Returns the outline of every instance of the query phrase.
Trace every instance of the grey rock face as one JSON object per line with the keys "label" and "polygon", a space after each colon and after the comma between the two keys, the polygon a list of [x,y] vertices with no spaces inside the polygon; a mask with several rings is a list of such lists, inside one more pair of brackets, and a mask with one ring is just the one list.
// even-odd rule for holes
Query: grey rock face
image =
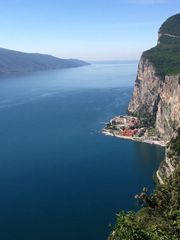
{"label": "grey rock face", "polygon": [[[165,159],[161,164],[157,172],[156,171],[156,175],[160,183],[163,184],[168,177],[172,174],[179,164],[180,162],[180,158],[179,153],[175,150],[171,148],[171,142],[166,149],[166,152]],[[178,132],[174,132],[176,133],[173,133],[173,138],[171,139],[176,139],[178,135]]]}
{"label": "grey rock face", "polygon": [[157,111],[157,108],[159,100],[159,95],[161,91],[162,86],[162,82],[160,78],[156,76],[156,71],[154,67],[149,61],[149,60],[142,57],[139,62],[137,78],[136,78],[133,96],[128,108],[128,111],[133,114],[141,115],[145,114],[152,115]]}
{"label": "grey rock face", "polygon": [[160,99],[157,110],[156,119],[156,127],[160,135],[163,139],[170,140],[172,137],[174,133],[180,126],[180,85],[179,81],[180,77],[179,75],[177,76],[167,76],[165,77],[165,81],[162,87],[160,94]]}
{"label": "grey rock face", "polygon": [[138,69],[138,73],[137,78],[135,82],[135,85],[132,99],[129,105],[128,110],[131,114],[144,115],[151,115],[156,114],[156,129],[162,139],[166,140],[170,140],[175,130],[177,130],[180,126],[180,75],[174,76],[165,76],[165,80],[160,77],[156,76],[156,70],[152,63],[150,63],[148,59],[141,58]]}
{"label": "grey rock face", "polygon": [[[156,118],[155,126],[158,133],[161,138],[166,141],[170,141],[171,139],[176,137],[176,133],[180,126],[180,75],[172,76],[167,76],[163,79],[160,77],[156,76],[156,70],[152,63],[148,59],[142,58],[139,63],[137,78],[135,82],[134,90],[132,98],[128,108],[129,114],[146,115],[151,115],[155,114]],[[159,181],[162,185],[164,183],[165,179],[169,177],[174,171],[180,162],[179,156],[177,156],[169,149],[171,148],[167,146],[165,159],[160,166],[156,174]]]}

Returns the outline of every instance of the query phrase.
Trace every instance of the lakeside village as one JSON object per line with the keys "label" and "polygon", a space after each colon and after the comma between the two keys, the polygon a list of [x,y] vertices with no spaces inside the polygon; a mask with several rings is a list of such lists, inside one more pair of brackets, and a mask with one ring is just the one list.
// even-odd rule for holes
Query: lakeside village
{"label": "lakeside village", "polygon": [[142,122],[139,118],[130,116],[124,116],[120,115],[115,117],[107,123],[106,124],[102,131],[103,134],[109,136],[107,135],[118,137],[124,139],[132,140],[137,141],[144,142],[146,143],[159,145],[164,147],[168,144],[157,136],[156,129],[152,127],[144,127]]}

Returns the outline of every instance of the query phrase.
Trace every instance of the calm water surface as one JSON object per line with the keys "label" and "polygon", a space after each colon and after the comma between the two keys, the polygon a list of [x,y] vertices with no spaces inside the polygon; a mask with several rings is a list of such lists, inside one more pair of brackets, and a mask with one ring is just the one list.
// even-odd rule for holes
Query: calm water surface
{"label": "calm water surface", "polygon": [[94,64],[94,65],[73,69],[49,71],[40,73],[4,77],[0,79],[0,239],[7,240],[105,240],[110,230],[107,225],[114,222],[115,214],[121,209],[129,210],[135,208],[134,195],[141,190],[143,186],[153,188],[152,176],[163,157],[164,152],[162,148],[141,143],[137,143],[104,136],[99,133],[104,123],[117,114],[125,113],[132,93],[132,88],[136,74],[137,64]]}

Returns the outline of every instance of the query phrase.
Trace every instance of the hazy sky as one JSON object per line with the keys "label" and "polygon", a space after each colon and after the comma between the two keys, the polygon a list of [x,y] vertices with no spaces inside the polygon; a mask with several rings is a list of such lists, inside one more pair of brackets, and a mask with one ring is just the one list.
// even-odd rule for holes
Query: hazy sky
{"label": "hazy sky", "polygon": [[170,16],[180,12],[180,0],[0,0],[0,6],[1,10],[0,17],[0,28],[1,36],[0,47],[30,52],[37,52],[46,53],[65,58],[79,58],[87,60],[138,59],[143,50],[147,49],[155,45],[157,40],[157,33],[162,22]]}

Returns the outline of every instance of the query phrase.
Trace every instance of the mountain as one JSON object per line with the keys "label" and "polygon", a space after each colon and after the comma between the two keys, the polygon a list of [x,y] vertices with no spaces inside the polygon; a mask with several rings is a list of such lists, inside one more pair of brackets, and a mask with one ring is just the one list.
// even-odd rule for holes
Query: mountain
{"label": "mountain", "polygon": [[[180,126],[180,13],[171,17],[164,22],[160,28],[159,33],[157,46],[143,53],[139,63],[137,78],[136,78],[133,96],[128,108],[129,113],[133,115],[143,116],[149,119],[153,119],[154,123],[153,123],[160,137],[165,140],[169,141],[173,138],[177,137]],[[174,157],[169,158],[170,152],[170,147],[167,147],[166,154],[166,160],[161,165],[157,173],[157,177],[162,184],[167,176],[168,177],[173,173],[180,161],[175,160]]]}
{"label": "mountain", "polygon": [[55,69],[68,68],[84,66],[90,64],[88,63],[80,60],[74,59],[63,59],[48,55],[36,53],[27,53],[11,50],[0,48],[0,72],[1,74],[8,73],[18,73],[29,72],[47,70]]}
{"label": "mountain", "polygon": [[176,14],[165,21],[160,28],[159,33],[158,39],[158,43],[162,43],[166,44],[172,43],[172,44],[176,43],[180,43],[180,26],[179,28],[180,20],[180,14]]}
{"label": "mountain", "polygon": [[169,140],[172,138],[174,131],[180,127],[180,13],[174,16],[169,18],[161,27],[159,31],[159,35],[158,42],[157,46],[143,53],[139,63],[137,78],[136,78],[133,96],[128,108],[130,114],[139,115],[144,115],[149,117],[149,118],[153,117],[155,126],[160,136],[164,139]]}
{"label": "mountain", "polygon": [[128,107],[129,114],[137,116],[140,118],[145,118],[157,132],[159,137],[169,142],[166,148],[165,160],[160,165],[155,177],[157,181],[156,189],[150,195],[147,188],[143,188],[143,192],[134,196],[141,209],[137,212],[120,212],[117,216],[116,224],[111,233],[108,240],[159,240],[179,240],[180,238],[180,13],[171,17],[164,22],[160,28],[159,33],[157,46],[143,53],[139,63],[137,77],[135,83],[133,95]]}
{"label": "mountain", "polygon": [[[164,22],[160,28],[159,33],[157,46],[143,53],[139,63],[137,76],[134,89],[133,96],[128,108],[129,113],[133,115],[144,116],[150,119],[153,119],[154,123],[153,124],[161,138],[168,141],[179,136],[180,122],[180,13],[171,17]],[[172,152],[169,145],[166,151],[166,158],[157,172],[157,177],[161,184],[174,172],[180,161],[179,156],[179,152],[177,157],[172,156]]]}

